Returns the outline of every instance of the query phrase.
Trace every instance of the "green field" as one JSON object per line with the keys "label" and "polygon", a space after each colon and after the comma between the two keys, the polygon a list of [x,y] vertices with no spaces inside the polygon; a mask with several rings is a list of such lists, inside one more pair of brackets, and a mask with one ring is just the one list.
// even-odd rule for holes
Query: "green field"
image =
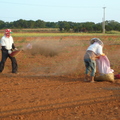
{"label": "green field", "polygon": [[[115,35],[119,36],[120,34],[109,34],[95,33],[12,33],[12,36],[15,37],[38,37],[42,36],[46,37],[53,36],[51,37],[56,36],[117,36]],[[5,33],[0,33],[0,36],[3,36],[4,34]]]}
{"label": "green field", "polygon": [[[53,36],[51,37],[56,36],[103,36],[107,35],[112,36],[110,35],[114,36],[113,35],[117,36],[115,35],[120,35],[120,32],[118,31],[107,31],[106,34],[100,33],[81,33],[83,32],[79,33],[81,32],[77,33],[72,33],[74,32],[67,33],[63,32],[65,33],[61,33],[58,28],[37,28],[35,29],[12,29],[13,33],[12,36],[15,37],[39,37],[43,36],[46,37]],[[0,32],[0,36],[3,36],[4,34],[4,29],[1,29]]]}

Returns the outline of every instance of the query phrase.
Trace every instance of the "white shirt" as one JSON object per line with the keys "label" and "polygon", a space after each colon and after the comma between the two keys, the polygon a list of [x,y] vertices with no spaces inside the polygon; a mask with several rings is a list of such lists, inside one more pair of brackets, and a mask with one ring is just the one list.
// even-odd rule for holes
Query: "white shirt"
{"label": "white shirt", "polygon": [[93,51],[96,55],[100,55],[103,54],[102,47],[99,43],[96,42],[92,44],[88,47],[87,51],[88,50]]}
{"label": "white shirt", "polygon": [[6,46],[4,47],[8,50],[12,49],[12,45],[14,42],[12,36],[8,37],[10,38],[3,36],[1,39],[1,43],[0,41],[1,46]]}

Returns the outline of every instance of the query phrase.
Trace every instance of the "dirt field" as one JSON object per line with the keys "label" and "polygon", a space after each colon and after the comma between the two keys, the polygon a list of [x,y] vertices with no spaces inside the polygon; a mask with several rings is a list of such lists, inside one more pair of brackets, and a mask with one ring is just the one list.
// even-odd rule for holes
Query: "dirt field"
{"label": "dirt field", "polygon": [[[18,70],[19,74],[11,74],[11,64],[9,59],[7,59],[3,73],[0,74],[0,120],[120,120],[120,79],[115,79],[114,83],[106,81],[95,82],[95,83],[84,82],[84,73],[85,69],[83,61],[83,57],[86,50],[89,44],[89,39],[96,36],[86,36],[82,37],[53,37],[27,38],[27,41],[21,42],[23,38],[14,38],[16,41],[16,45],[22,48],[23,50],[16,58],[18,62],[19,69]],[[115,72],[113,73],[118,74],[120,71],[120,45],[118,40],[117,40],[120,36],[99,36],[105,44],[104,48],[104,52],[108,57],[111,63],[111,67]],[[26,47],[29,43],[32,44],[32,49],[26,49]]]}

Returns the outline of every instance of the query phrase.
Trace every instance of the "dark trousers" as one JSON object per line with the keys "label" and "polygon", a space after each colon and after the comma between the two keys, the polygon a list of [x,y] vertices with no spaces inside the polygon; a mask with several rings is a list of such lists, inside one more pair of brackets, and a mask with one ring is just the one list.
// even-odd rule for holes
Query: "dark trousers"
{"label": "dark trousers", "polygon": [[12,66],[12,73],[16,73],[18,68],[17,62],[15,57],[11,57],[8,53],[8,50],[1,50],[2,52],[2,58],[0,64],[0,72],[2,72],[4,68],[5,64],[6,61],[8,57],[10,58]]}

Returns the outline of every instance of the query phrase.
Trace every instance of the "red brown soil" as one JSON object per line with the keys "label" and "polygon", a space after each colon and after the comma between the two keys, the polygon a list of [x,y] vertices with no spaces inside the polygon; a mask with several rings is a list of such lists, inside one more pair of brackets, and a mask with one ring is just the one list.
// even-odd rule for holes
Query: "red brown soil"
{"label": "red brown soil", "polygon": [[[16,58],[18,62],[19,67],[18,74],[11,74],[11,64],[9,58],[6,62],[5,67],[3,72],[0,76],[0,120],[62,120],[120,120],[120,79],[115,79],[114,83],[107,81],[96,82],[94,83],[84,82],[84,72],[85,70],[83,60],[83,56],[89,44],[89,39],[93,37],[90,36],[83,37],[62,37],[64,38],[56,37],[34,38],[27,38],[27,43],[18,42],[24,38],[19,38],[15,45],[19,46],[21,45],[25,47],[29,42],[35,46],[32,50],[25,50],[20,53]],[[108,41],[108,38],[105,36],[101,37],[105,44],[104,52],[108,57],[111,63],[111,67],[115,70],[115,74],[119,73],[120,64],[119,55],[120,51],[119,49],[120,45],[113,42]],[[39,49],[35,49],[38,45],[42,46],[42,54]],[[117,39],[113,36],[110,36],[111,39]]]}

